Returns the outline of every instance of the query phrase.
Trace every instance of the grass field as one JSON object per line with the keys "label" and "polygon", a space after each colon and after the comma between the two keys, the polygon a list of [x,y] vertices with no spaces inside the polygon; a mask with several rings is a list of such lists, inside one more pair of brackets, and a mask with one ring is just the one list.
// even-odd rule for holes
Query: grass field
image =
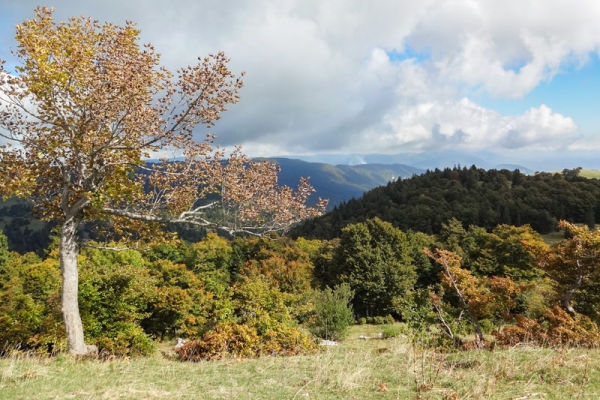
{"label": "grass field", "polygon": [[359,335],[375,335],[379,328],[372,326],[354,326],[348,340],[336,347],[329,347],[317,355],[296,357],[266,357],[250,360],[227,360],[195,363],[180,363],[160,353],[146,358],[104,361],[94,360],[76,361],[66,356],[44,359],[16,355],[0,360],[0,399],[376,399],[596,399],[600,397],[600,352],[596,350],[566,350],[538,349],[525,346],[511,349],[490,351],[486,350],[447,353],[417,349],[405,338],[359,340]]}
{"label": "grass field", "polygon": [[565,239],[565,236],[564,231],[560,230],[562,231],[551,232],[547,234],[542,234],[541,236],[544,241],[545,242],[550,245],[553,245]]}
{"label": "grass field", "polygon": [[592,169],[582,169],[579,175],[586,178],[593,178],[600,179],[600,171]]}

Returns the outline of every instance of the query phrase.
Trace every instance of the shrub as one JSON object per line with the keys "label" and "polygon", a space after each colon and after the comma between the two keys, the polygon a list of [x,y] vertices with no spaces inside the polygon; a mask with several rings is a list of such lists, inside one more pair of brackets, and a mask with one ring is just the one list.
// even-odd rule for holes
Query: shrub
{"label": "shrub", "polygon": [[149,264],[149,273],[155,280],[156,288],[152,291],[146,311],[148,315],[140,323],[147,334],[163,339],[175,336],[187,337],[196,336],[206,323],[209,306],[203,283],[194,273],[181,264],[175,264],[167,260],[157,260]]}
{"label": "shrub", "polygon": [[148,308],[156,296],[156,278],[151,276],[144,260],[139,252],[131,250],[115,252],[86,248],[80,258],[79,305],[86,339],[95,344],[105,353],[117,355],[140,355],[149,354],[153,349],[152,341],[139,325],[141,320],[149,316]]}
{"label": "shrub", "polygon": [[297,243],[288,238],[281,238],[277,240],[271,240],[267,238],[248,238],[236,240],[237,245],[242,247],[243,261],[238,275],[251,278],[260,275],[268,281],[270,285],[285,293],[300,294],[310,290],[314,279],[313,271],[314,267],[311,262],[309,254],[302,250]]}
{"label": "shrub", "polygon": [[479,321],[480,327],[483,333],[488,335],[492,333],[494,331],[495,327],[494,323],[489,319],[483,319]]}
{"label": "shrub", "polygon": [[263,355],[295,355],[316,352],[318,346],[306,334],[296,328],[281,326],[273,330],[269,329],[263,335],[259,335],[256,328],[248,325],[230,322],[217,325],[214,329],[206,333],[202,339],[190,342],[175,350],[182,361],[197,361],[219,359],[229,356],[244,358],[251,358]]}
{"label": "shrub", "polygon": [[214,329],[206,333],[202,339],[189,342],[185,344],[176,351],[182,361],[192,361],[196,362],[204,360],[220,359],[226,355],[230,355],[244,357],[251,357],[256,356],[260,343],[258,335],[255,328],[244,325],[231,322],[217,325]]}
{"label": "shrub", "polygon": [[367,318],[363,317],[360,318],[359,317],[357,321],[358,325],[365,325],[367,322]]}
{"label": "shrub", "polygon": [[261,340],[261,345],[259,349],[260,355],[274,355],[289,356],[314,353],[318,350],[317,344],[312,340],[310,336],[298,328],[285,326],[281,326],[274,330],[270,330],[265,333]]}
{"label": "shrub", "polygon": [[401,329],[399,326],[393,325],[386,325],[382,327],[382,337],[385,339],[397,337],[401,334]]}
{"label": "shrub", "polygon": [[124,323],[113,327],[114,335],[105,335],[97,339],[95,342],[101,355],[134,356],[143,356],[152,354],[155,350],[155,344],[153,340],[147,336],[141,327],[134,323]]}
{"label": "shrub", "polygon": [[317,293],[315,297],[315,317],[309,325],[310,332],[320,338],[331,340],[341,340],[346,337],[348,329],[353,321],[353,314],[350,302],[353,296],[353,292],[348,284],[341,284],[333,289],[329,288]]}
{"label": "shrub", "polygon": [[42,261],[31,253],[21,256],[14,254],[6,264],[1,274],[3,279],[0,283],[0,348],[8,348],[17,346],[23,349],[54,352],[61,348],[65,341],[65,334],[60,311],[60,269],[57,260],[49,259]]}
{"label": "shrub", "polygon": [[517,316],[517,324],[514,326],[507,326],[500,332],[495,333],[496,339],[499,344],[506,345],[514,345],[520,343],[529,343],[541,346],[561,346],[595,348],[600,346],[600,331],[596,325],[587,316],[579,315],[574,319],[560,307],[556,306],[554,308],[546,310],[544,319],[540,322],[521,315]]}

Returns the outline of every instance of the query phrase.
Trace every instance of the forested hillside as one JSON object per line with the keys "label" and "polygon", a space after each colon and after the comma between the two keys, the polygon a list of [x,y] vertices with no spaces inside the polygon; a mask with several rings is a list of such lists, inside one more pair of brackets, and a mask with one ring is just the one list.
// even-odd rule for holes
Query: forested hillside
{"label": "forested hillside", "polygon": [[600,218],[600,180],[580,177],[577,170],[566,170],[561,173],[537,173],[533,175],[526,175],[517,170],[486,170],[473,167],[437,169],[418,176],[396,181],[369,191],[360,198],[346,201],[325,215],[305,222],[292,231],[292,236],[325,239],[339,237],[342,228],[348,224],[365,221],[370,218],[378,217],[403,230],[413,230],[428,233],[439,233],[443,223],[455,217],[466,226],[473,225],[491,230],[499,224],[510,224],[518,226],[529,224],[539,233],[546,233],[555,229],[558,220],[562,219],[591,226]]}

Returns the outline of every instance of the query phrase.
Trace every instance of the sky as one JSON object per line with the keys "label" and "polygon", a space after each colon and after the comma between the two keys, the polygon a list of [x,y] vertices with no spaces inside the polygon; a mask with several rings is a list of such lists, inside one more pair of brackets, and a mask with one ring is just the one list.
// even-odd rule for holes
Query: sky
{"label": "sky", "polygon": [[[583,159],[594,163],[600,144],[600,2],[596,0],[380,0],[374,1],[342,0],[95,0],[54,0],[55,18],[61,21],[78,14],[123,25],[127,19],[137,22],[143,42],[151,42],[162,55],[162,64],[172,70],[195,63],[198,57],[223,50],[231,60],[230,66],[234,73],[246,72],[240,103],[231,106],[212,130],[226,148],[240,143],[250,156],[318,155],[323,154],[417,153],[455,151],[497,156],[501,160],[529,165],[541,160],[563,160],[566,168]],[[15,47],[14,26],[31,17],[38,2],[26,0],[0,0],[0,58],[15,65],[9,50]],[[198,137],[204,137],[207,131],[199,130]]]}

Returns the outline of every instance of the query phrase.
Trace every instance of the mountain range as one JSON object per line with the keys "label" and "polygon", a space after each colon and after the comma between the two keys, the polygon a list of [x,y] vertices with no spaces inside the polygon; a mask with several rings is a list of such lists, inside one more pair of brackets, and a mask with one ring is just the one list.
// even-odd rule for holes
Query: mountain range
{"label": "mountain range", "polygon": [[295,188],[299,181],[300,177],[310,177],[309,183],[317,190],[309,199],[309,205],[317,202],[319,197],[330,201],[327,209],[332,209],[335,205],[347,200],[361,197],[363,193],[375,187],[384,185],[399,178],[406,178],[423,173],[425,170],[401,164],[379,164],[345,165],[335,165],[284,158],[269,158],[268,160],[276,163],[280,168],[277,183]]}
{"label": "mountain range", "polygon": [[[273,162],[277,163],[281,170],[278,179],[279,184],[289,186],[293,188],[298,184],[300,177],[310,177],[309,181],[316,191],[309,200],[309,204],[315,204],[319,197],[329,200],[328,210],[332,209],[343,201],[361,197],[364,193],[376,187],[385,185],[400,178],[404,179],[424,173],[430,167],[422,168],[394,162],[401,159],[401,156],[388,156],[384,155],[378,158],[374,155],[369,155],[367,161],[371,158],[383,161],[382,163],[360,163],[352,165],[340,163],[336,165],[318,162],[309,162],[304,160],[279,157],[267,159]],[[513,170],[517,169],[526,174],[531,174],[535,171],[520,165],[500,164],[489,168]],[[489,164],[480,159],[472,158],[470,164],[462,164],[465,166]],[[351,156],[337,157],[333,156],[333,161],[352,161]],[[440,164],[440,169],[458,164]],[[358,161],[358,157],[353,160]]]}
{"label": "mountain range", "polygon": [[559,171],[581,167],[585,169],[600,169],[600,161],[595,150],[571,150],[565,149],[553,151],[531,151],[517,150],[498,153],[491,151],[482,151],[472,152],[461,150],[435,150],[417,153],[377,154],[331,154],[305,155],[287,155],[282,157],[304,160],[310,162],[318,162],[339,165],[380,164],[402,164],[422,169],[449,168],[460,165],[469,167],[475,164],[478,168],[491,169],[518,169],[522,172],[530,174],[536,171]]}

